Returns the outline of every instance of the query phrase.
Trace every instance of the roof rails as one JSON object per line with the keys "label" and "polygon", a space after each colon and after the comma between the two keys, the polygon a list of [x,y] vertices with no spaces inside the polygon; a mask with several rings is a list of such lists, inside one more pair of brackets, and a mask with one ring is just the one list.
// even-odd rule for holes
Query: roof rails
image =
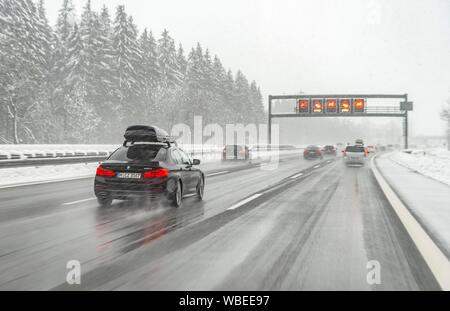
{"label": "roof rails", "polygon": [[169,135],[166,131],[158,127],[154,126],[137,125],[133,125],[128,127],[125,132],[124,136],[125,140],[122,146],[141,145],[166,145],[170,147],[172,144],[177,145],[175,139]]}

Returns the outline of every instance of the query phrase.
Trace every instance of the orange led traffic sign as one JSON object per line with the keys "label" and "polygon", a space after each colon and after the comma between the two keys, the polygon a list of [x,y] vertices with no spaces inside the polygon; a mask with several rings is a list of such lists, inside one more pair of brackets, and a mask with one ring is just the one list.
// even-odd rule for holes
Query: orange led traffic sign
{"label": "orange led traffic sign", "polygon": [[314,99],[312,105],[312,111],[315,113],[322,113],[323,111],[323,100],[321,99]]}
{"label": "orange led traffic sign", "polygon": [[308,113],[309,111],[309,106],[310,102],[309,99],[299,99],[298,102],[298,111],[301,113]]}
{"label": "orange led traffic sign", "polygon": [[364,112],[365,102],[365,100],[363,99],[355,99],[353,100],[354,112]]}
{"label": "orange led traffic sign", "polygon": [[332,113],[333,113],[337,112],[337,103],[336,99],[327,99],[326,102],[326,111]]}
{"label": "orange led traffic sign", "polygon": [[350,99],[340,99],[339,102],[339,112],[346,113],[350,112],[351,108],[350,101]]}

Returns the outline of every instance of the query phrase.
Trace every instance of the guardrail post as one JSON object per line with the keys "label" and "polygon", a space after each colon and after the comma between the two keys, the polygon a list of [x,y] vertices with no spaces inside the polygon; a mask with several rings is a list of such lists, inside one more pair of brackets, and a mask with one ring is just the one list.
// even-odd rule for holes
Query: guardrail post
{"label": "guardrail post", "polygon": [[268,100],[268,143],[270,149],[271,141],[271,131],[272,113],[272,95],[269,95]]}
{"label": "guardrail post", "polygon": [[[405,110],[404,123],[404,149],[408,149],[408,110]],[[405,102],[409,101],[408,100],[408,97],[406,93],[405,95]]]}

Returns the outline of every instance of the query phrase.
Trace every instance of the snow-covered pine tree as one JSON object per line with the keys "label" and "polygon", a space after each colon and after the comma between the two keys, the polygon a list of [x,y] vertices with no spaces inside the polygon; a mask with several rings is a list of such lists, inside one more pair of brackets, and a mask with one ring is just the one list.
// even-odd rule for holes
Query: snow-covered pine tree
{"label": "snow-covered pine tree", "polygon": [[114,52],[112,40],[112,31],[110,15],[107,8],[104,4],[98,16],[98,29],[96,38],[97,44],[95,56],[95,76],[97,80],[95,84],[97,88],[96,94],[98,95],[94,103],[94,107],[101,121],[98,126],[98,131],[100,135],[100,139],[105,142],[112,143],[117,141],[113,137],[121,134],[117,126],[118,122],[118,103],[115,91],[114,58]]}
{"label": "snow-covered pine tree", "polygon": [[36,138],[30,125],[31,112],[39,102],[38,98],[42,91],[43,85],[41,81],[46,79],[46,47],[49,43],[42,31],[44,27],[39,17],[38,11],[34,3],[30,0],[21,0],[17,1],[5,0],[0,3],[0,102],[3,110],[7,114],[5,134],[7,140],[18,143],[23,141],[34,142]]}
{"label": "snow-covered pine tree", "polygon": [[66,74],[64,81],[65,83],[64,88],[66,91],[64,101],[66,114],[65,122],[67,134],[64,140],[74,143],[87,143],[92,142],[93,134],[99,122],[97,115],[92,102],[89,98],[89,91],[90,85],[88,69],[89,61],[84,48],[82,36],[78,26],[75,23],[73,29],[67,41],[67,53],[66,66],[64,70]]}
{"label": "snow-covered pine tree", "polygon": [[67,114],[66,107],[64,103],[66,95],[68,92],[65,86],[64,79],[69,74],[65,71],[67,64],[66,62],[68,58],[67,51],[68,39],[73,30],[76,19],[75,9],[72,0],[64,0],[62,5],[58,13],[57,21],[53,38],[53,43],[54,49],[52,57],[51,80],[51,104],[55,117],[55,126],[61,130],[53,132],[59,137],[54,138],[58,141],[62,141],[66,132],[67,120]]}
{"label": "snow-covered pine tree", "polygon": [[118,98],[118,112],[122,127],[135,123],[142,118],[140,103],[138,99],[141,89],[142,82],[139,78],[139,70],[141,54],[137,39],[137,29],[131,18],[128,18],[123,5],[117,7],[113,30],[114,64],[115,87]]}
{"label": "snow-covered pine tree", "polygon": [[187,62],[186,58],[184,54],[184,50],[181,43],[180,42],[177,52],[177,58],[178,70],[180,74],[182,81],[184,81],[186,74],[187,66]]}
{"label": "snow-covered pine tree", "polygon": [[212,67],[213,73],[212,85],[215,96],[215,106],[214,110],[216,118],[216,122],[224,126],[227,122],[229,118],[229,112],[227,108],[227,95],[225,87],[226,72],[218,56],[215,54]]}
{"label": "snow-covered pine tree", "polygon": [[229,68],[221,83],[222,88],[224,95],[224,103],[225,115],[226,117],[224,121],[226,123],[233,123],[237,122],[237,114],[234,108],[235,97],[234,90],[234,84],[235,86],[234,77],[232,72]]}
{"label": "snow-covered pine tree", "polygon": [[174,40],[169,34],[167,30],[164,30],[157,44],[157,57],[160,74],[160,78],[156,92],[155,101],[155,105],[158,112],[158,119],[162,122],[160,125],[169,127],[179,119],[180,111],[180,107],[183,103],[181,97],[180,99],[183,84],[182,83],[182,76],[179,65],[177,61],[177,53]]}
{"label": "snow-covered pine tree", "polygon": [[251,122],[249,119],[251,114],[250,103],[251,103],[249,86],[247,78],[244,75],[239,69],[236,74],[235,82],[234,99],[233,110],[236,112],[237,122],[242,123],[246,123]]}
{"label": "snow-covered pine tree", "polygon": [[251,118],[252,116],[254,124],[265,123],[266,119],[263,104],[263,100],[261,92],[255,81],[253,81],[250,85],[251,107],[251,112],[252,110]]}
{"label": "snow-covered pine tree", "polygon": [[188,56],[188,61],[186,73],[184,93],[184,103],[182,111],[182,120],[188,124],[192,124],[193,118],[196,115],[202,115],[202,110],[204,98],[203,95],[202,87],[204,79],[203,66],[203,54],[201,46],[198,42],[197,47],[191,50]]}
{"label": "snow-covered pine tree", "polygon": [[143,113],[146,122],[157,122],[157,108],[155,104],[156,98],[155,100],[158,83],[160,79],[159,65],[157,58],[156,43],[151,32],[149,32],[145,28],[140,37],[139,42],[141,53],[141,66],[139,67],[140,73],[140,78],[142,81],[142,91],[140,95],[140,100],[144,109]]}
{"label": "snow-covered pine tree", "polygon": [[161,74],[161,86],[169,88],[180,85],[182,80],[182,76],[179,70],[179,67],[177,63],[177,54],[174,41],[172,37],[169,34],[167,30],[164,30],[161,37],[158,41],[158,61]]}

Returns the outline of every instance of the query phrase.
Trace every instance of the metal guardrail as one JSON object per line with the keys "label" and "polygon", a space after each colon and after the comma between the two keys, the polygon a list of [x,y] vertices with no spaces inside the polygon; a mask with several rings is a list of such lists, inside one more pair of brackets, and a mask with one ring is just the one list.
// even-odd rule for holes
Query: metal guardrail
{"label": "metal guardrail", "polygon": [[35,158],[12,160],[0,160],[0,168],[8,168],[16,167],[35,166],[50,165],[63,164],[88,163],[98,162],[105,160],[108,156],[85,156],[81,157],[72,157],[50,158]]}
{"label": "metal guardrail", "polygon": [[[14,159],[8,158],[4,159],[0,158],[0,169],[3,168],[26,167],[50,165],[70,164],[83,163],[91,163],[103,161],[109,156],[110,152],[97,152],[103,155],[85,155],[65,156],[49,157],[48,158],[44,151],[37,156],[30,158]],[[196,149],[187,150],[187,153],[194,157],[199,155],[203,157],[207,156],[216,155],[220,158],[222,154],[222,148],[210,149],[203,150],[199,149],[195,150]],[[253,151],[257,154],[262,151],[289,150],[293,150],[297,147],[290,145],[281,145],[279,146],[257,146]]]}

